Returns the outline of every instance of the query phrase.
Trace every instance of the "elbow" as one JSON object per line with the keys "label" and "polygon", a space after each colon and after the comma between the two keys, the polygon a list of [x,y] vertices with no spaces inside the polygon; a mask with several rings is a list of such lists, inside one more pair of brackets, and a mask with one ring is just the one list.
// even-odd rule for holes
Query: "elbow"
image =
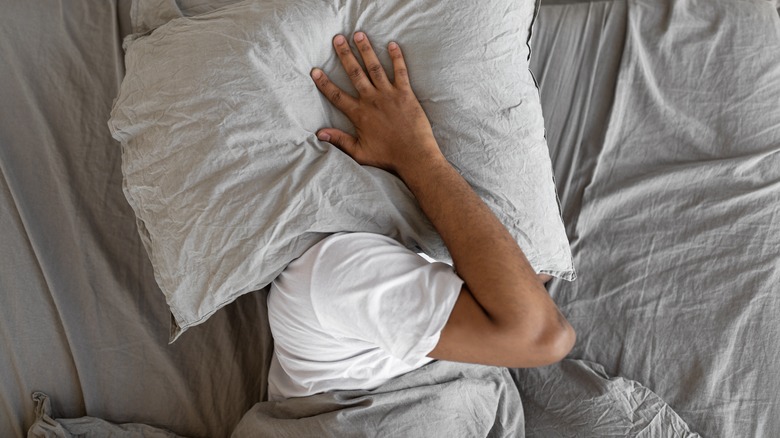
{"label": "elbow", "polygon": [[559,322],[555,322],[553,327],[548,328],[537,340],[536,347],[541,364],[535,366],[544,366],[559,362],[567,356],[572,349],[576,341],[576,334],[572,326],[561,316]]}
{"label": "elbow", "polygon": [[576,341],[576,334],[572,326],[561,315],[557,315],[552,321],[538,325],[533,336],[526,335],[524,345],[520,348],[514,349],[519,353],[510,367],[519,368],[528,368],[546,366],[559,362],[567,356],[572,349]]}

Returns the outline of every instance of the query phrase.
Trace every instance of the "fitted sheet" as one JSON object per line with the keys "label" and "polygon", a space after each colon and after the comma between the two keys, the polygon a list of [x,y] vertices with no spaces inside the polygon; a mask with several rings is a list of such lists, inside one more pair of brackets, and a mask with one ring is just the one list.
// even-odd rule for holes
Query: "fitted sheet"
{"label": "fitted sheet", "polygon": [[73,418],[89,415],[118,423],[135,422],[164,427],[186,436],[225,436],[265,391],[264,373],[270,360],[271,341],[264,315],[265,299],[262,293],[247,295],[194,332],[192,338],[168,347],[169,310],[153,276],[153,270],[137,233],[134,215],[123,195],[119,145],[111,138],[106,123],[123,74],[122,37],[129,32],[129,2],[4,2],[0,22],[0,188],[0,392],[0,436],[23,436],[35,420],[33,391],[42,391],[50,397],[53,418]]}
{"label": "fitted sheet", "polygon": [[531,43],[533,50],[530,66],[538,82],[546,129],[546,134],[560,201],[562,214],[569,238],[575,237],[576,225],[581,206],[583,190],[591,180],[597,160],[603,144],[611,111],[626,33],[627,3],[623,0],[588,2],[567,0],[563,1],[545,1],[533,32]]}
{"label": "fitted sheet", "polygon": [[553,281],[550,291],[579,334],[571,356],[599,363],[608,375],[633,379],[657,393],[694,430],[705,436],[777,436],[780,431],[780,380],[774,366],[780,358],[778,285],[780,281],[780,72],[780,26],[775,2],[757,1],[738,2],[680,0],[667,2],[628,0],[626,34],[610,116],[599,149],[587,153],[589,173],[583,182],[577,220],[568,225],[579,280],[569,285]]}

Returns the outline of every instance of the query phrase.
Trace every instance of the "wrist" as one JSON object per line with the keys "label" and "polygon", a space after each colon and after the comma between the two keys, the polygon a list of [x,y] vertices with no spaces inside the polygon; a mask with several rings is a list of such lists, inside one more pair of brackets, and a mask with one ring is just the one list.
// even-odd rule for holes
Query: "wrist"
{"label": "wrist", "polygon": [[438,147],[438,145],[434,143],[433,147],[423,147],[421,152],[405,162],[399,164],[395,169],[396,173],[408,186],[421,178],[426,179],[430,177],[433,170],[442,166],[452,167],[451,166]]}

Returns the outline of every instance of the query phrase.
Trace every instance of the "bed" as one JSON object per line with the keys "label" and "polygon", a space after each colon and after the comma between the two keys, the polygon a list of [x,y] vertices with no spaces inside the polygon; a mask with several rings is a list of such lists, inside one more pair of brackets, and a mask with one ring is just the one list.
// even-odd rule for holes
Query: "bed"
{"label": "bed", "polygon": [[[780,378],[773,367],[780,359],[780,123],[780,17],[776,1],[549,1],[541,3],[531,37],[531,68],[537,79],[562,214],[579,278],[572,282],[553,280],[547,289],[577,331],[577,344],[559,364],[537,369],[508,369],[436,361],[372,391],[344,391],[279,402],[267,402],[267,377],[273,343],[265,316],[267,289],[245,294],[169,346],[170,315],[137,230],[134,215],[123,194],[120,149],[105,125],[124,75],[122,40],[131,32],[131,0],[97,2],[4,2],[0,25],[0,216],[4,231],[0,235],[0,436],[488,436],[777,436],[780,432]],[[189,13],[198,14],[231,1],[190,2]]]}

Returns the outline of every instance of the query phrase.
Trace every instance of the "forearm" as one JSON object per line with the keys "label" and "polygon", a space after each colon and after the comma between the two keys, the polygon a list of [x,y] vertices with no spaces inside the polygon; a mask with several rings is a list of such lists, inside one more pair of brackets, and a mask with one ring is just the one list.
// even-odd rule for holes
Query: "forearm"
{"label": "forearm", "polygon": [[398,172],[417,199],[422,209],[438,231],[450,252],[457,272],[491,320],[498,326],[511,327],[521,323],[536,327],[546,326],[540,318],[558,317],[559,313],[522,251],[504,226],[464,179],[446,160],[440,153],[406,166]]}

